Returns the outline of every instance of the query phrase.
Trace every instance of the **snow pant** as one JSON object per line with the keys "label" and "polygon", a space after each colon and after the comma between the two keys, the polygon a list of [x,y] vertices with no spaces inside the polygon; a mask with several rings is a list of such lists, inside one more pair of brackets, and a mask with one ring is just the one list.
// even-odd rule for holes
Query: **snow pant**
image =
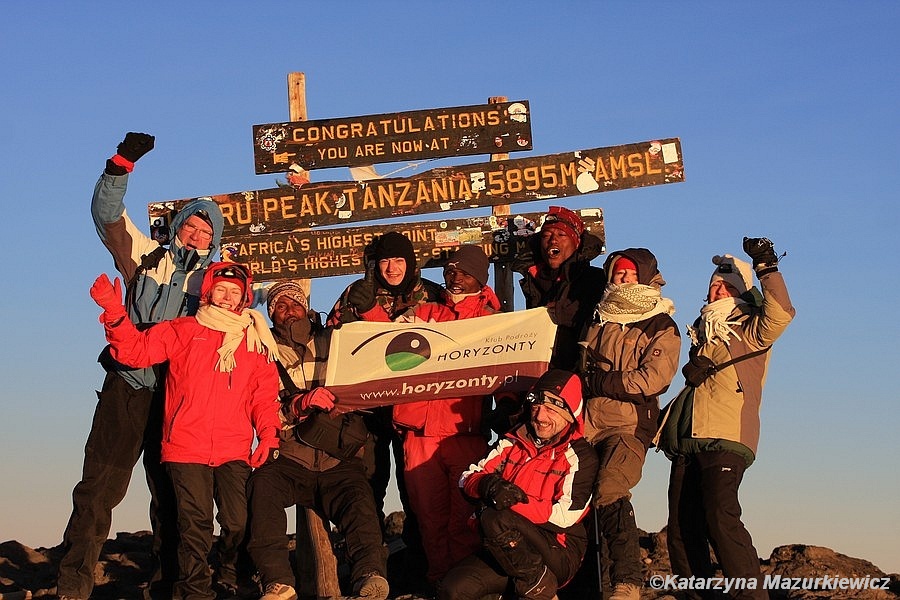
{"label": "snow pant", "polygon": [[58,571],[58,594],[80,598],[90,598],[94,584],[94,568],[110,530],[113,510],[125,497],[134,467],[142,454],[147,483],[151,498],[149,510],[153,539],[153,569],[150,592],[158,591],[161,597],[170,597],[172,584],[178,576],[177,546],[178,536],[174,495],[169,477],[160,461],[164,393],[161,388],[157,393],[145,388],[135,389],[116,372],[108,372],[98,396],[91,429],[85,447],[82,477],[72,492],[73,509],[63,537],[63,552]]}
{"label": "snow pant", "polygon": [[555,595],[559,586],[569,580],[576,572],[584,556],[585,540],[579,537],[567,536],[564,545],[556,534],[539,527],[513,511],[487,508],[481,512],[479,523],[483,540],[483,548],[451,568],[439,587],[438,600],[477,600],[489,594],[503,594],[511,586],[519,597],[533,599],[549,599]]}
{"label": "snow pant", "polygon": [[[731,597],[737,599],[764,599],[769,597],[762,585],[759,559],[750,535],[742,522],[738,491],[746,466],[745,460],[739,455],[725,451],[710,451],[675,458],[671,468],[668,495],[669,509],[667,543],[673,573],[685,577],[694,576],[700,578],[712,577],[715,573],[708,548],[711,544],[725,577],[757,580],[757,590],[731,590]],[[701,594],[687,597],[703,597]]]}
{"label": "snow pant", "polygon": [[295,505],[316,508],[330,521],[336,524],[345,539],[352,580],[356,582],[366,575],[374,573],[386,577],[387,549],[384,545],[371,488],[361,461],[355,460],[345,461],[325,471],[313,471],[288,458],[281,458],[256,470],[249,480],[250,532],[248,551],[258,570],[264,588],[273,582],[294,586],[294,576],[289,560],[286,531],[287,525],[286,508]]}
{"label": "snow pant", "polygon": [[403,445],[405,469],[404,476],[412,510],[417,516],[421,538],[428,564],[427,579],[432,585],[436,584],[455,563],[478,550],[480,546],[480,535],[468,524],[476,507],[463,496],[459,485],[460,476],[468,467],[486,455],[488,446],[484,437],[480,435],[457,435],[445,437],[425,436],[413,431],[406,431],[403,436]]}
{"label": "snow pant", "polygon": [[636,437],[628,433],[603,438],[595,446],[600,463],[600,467],[592,501],[599,531],[607,548],[610,565],[610,589],[621,582],[640,586],[642,582],[642,566],[640,554],[639,535],[631,501],[631,489],[639,483],[646,454],[646,446]]}
{"label": "snow pant", "polygon": [[173,596],[182,600],[215,600],[208,559],[213,543],[214,523],[213,502],[217,508],[215,518],[220,527],[218,546],[219,564],[217,578],[220,582],[236,585],[238,551],[246,533],[247,517],[247,482],[251,469],[244,461],[232,461],[216,467],[203,464],[168,462],[166,466],[175,490],[180,540],[178,551],[180,575],[173,588]]}

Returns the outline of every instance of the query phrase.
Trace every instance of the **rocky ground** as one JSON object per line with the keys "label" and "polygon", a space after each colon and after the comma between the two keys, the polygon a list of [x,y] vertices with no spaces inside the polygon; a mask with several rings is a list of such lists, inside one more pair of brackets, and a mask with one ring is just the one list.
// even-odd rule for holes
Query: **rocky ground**
{"label": "rocky ground", "polygon": [[[815,599],[858,599],[867,600],[900,598],[900,576],[886,574],[868,561],[843,555],[828,548],[796,544],[775,548],[769,558],[761,560],[763,575],[778,576],[781,586],[799,588],[770,590],[770,599],[810,600]],[[150,566],[150,532],[120,533],[106,543],[95,571],[96,586],[92,598],[96,600],[129,599],[141,598],[143,582],[147,580]],[[0,544],[0,600],[26,600],[30,598],[55,598],[56,569],[60,553],[59,547],[32,549],[13,540]],[[645,571],[645,585],[641,600],[666,600],[679,597],[677,592],[651,589],[651,584],[671,574],[664,532],[643,534],[641,540]],[[888,589],[844,590],[839,589],[815,590],[807,589],[816,577],[828,576],[834,581],[841,577],[883,579]],[[403,550],[392,553],[389,575],[397,576],[405,563],[401,560]],[[391,597],[413,600],[420,596],[407,594]],[[402,544],[392,544],[393,548],[402,548]],[[255,596],[248,590],[248,599]]]}

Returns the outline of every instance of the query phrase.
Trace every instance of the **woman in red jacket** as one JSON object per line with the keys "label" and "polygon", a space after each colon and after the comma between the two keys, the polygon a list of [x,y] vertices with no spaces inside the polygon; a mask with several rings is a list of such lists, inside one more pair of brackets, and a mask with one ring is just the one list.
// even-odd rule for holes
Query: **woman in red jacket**
{"label": "woman in red jacket", "polygon": [[[162,460],[174,484],[180,536],[179,557],[180,575],[173,592],[185,600],[213,600],[215,596],[207,562],[213,539],[213,500],[218,508],[217,518],[221,529],[219,554],[221,566],[217,575],[221,587],[236,586],[236,551],[245,534],[247,517],[246,484],[250,471],[278,453],[278,375],[274,360],[277,356],[276,345],[263,315],[248,307],[252,296],[250,271],[241,264],[220,262],[209,265],[201,287],[201,306],[195,316],[178,318],[140,332],[129,320],[123,307],[119,279],[113,285],[105,274],[98,277],[91,289],[91,296],[104,311],[101,318],[114,360],[133,367],[146,367],[168,361],[162,448]],[[251,448],[255,430],[259,442],[254,452]]]}

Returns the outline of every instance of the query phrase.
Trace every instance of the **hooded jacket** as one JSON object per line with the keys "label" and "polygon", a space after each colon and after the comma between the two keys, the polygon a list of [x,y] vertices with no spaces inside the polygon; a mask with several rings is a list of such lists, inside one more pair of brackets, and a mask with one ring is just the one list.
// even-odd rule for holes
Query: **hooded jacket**
{"label": "hooded jacket", "polygon": [[555,368],[574,370],[578,356],[578,340],[584,326],[590,319],[595,306],[602,296],[606,283],[606,275],[601,268],[593,266],[589,263],[603,252],[603,244],[599,238],[586,231],[581,234],[581,242],[577,250],[563,264],[554,275],[541,260],[540,233],[529,236],[528,251],[521,253],[511,268],[523,276],[520,282],[527,308],[548,307],[558,328],[551,364]]}
{"label": "hooded jacket", "polygon": [[[625,324],[610,322],[600,323],[596,314],[588,325],[580,343],[579,373],[603,372],[602,387],[600,395],[586,399],[585,436],[591,443],[596,443],[608,435],[624,431],[637,437],[648,447],[656,430],[659,413],[659,396],[667,390],[677,371],[681,344],[677,325],[670,315],[664,312],[655,314],[643,320]],[[626,257],[637,265],[638,283],[659,288],[665,283],[658,269],[656,257],[648,250],[643,248],[631,248],[610,254],[604,265],[604,271],[611,275],[618,257]]]}
{"label": "hooded jacket", "polygon": [[542,385],[549,382],[556,384],[575,421],[554,440],[542,445],[537,445],[530,423],[523,424],[501,438],[484,459],[470,466],[460,479],[460,486],[465,494],[472,498],[479,498],[479,486],[481,479],[490,474],[496,474],[520,487],[528,495],[529,502],[512,505],[511,509],[541,528],[554,532],[561,544],[566,545],[566,537],[573,536],[586,540],[586,533],[582,520],[590,508],[590,501],[599,463],[595,451],[583,437],[581,385],[577,375],[553,369],[539,379],[533,389],[543,389]]}
{"label": "hooded jacket", "polygon": [[[187,203],[173,218],[171,229],[174,235],[188,218],[200,211],[205,211],[212,223],[213,235],[209,250],[203,253],[185,248],[175,234],[168,249],[155,266],[143,270],[131,285],[126,308],[131,321],[140,328],[182,316],[193,315],[199,306],[203,271],[212,261],[220,246],[224,220],[217,204],[210,199],[199,199]],[[131,281],[144,258],[160,247],[159,243],[141,232],[128,216],[123,202],[129,175],[114,176],[104,172],[96,184],[92,200],[91,212],[98,235],[113,257],[116,267],[126,283]],[[135,389],[156,387],[156,375],[152,369],[133,369],[121,364],[104,362],[104,367],[119,372]]]}
{"label": "hooded jacket", "polygon": [[[162,322],[144,331],[139,331],[129,319],[124,319],[115,326],[106,325],[106,336],[111,345],[113,359],[135,367],[146,367],[168,361],[168,371],[165,380],[165,399],[161,461],[202,464],[214,467],[232,461],[248,463],[255,430],[259,439],[276,438],[280,427],[278,393],[279,381],[276,365],[265,354],[249,350],[244,338],[234,352],[235,367],[228,373],[216,368],[225,333],[202,326],[195,316],[190,316]],[[201,297],[205,297],[213,286],[209,270],[200,290]]]}
{"label": "hooded jacket", "polygon": [[[706,378],[697,388],[687,386],[673,401],[660,431],[659,447],[668,455],[687,454],[710,450],[726,450],[743,456],[749,467],[755,459],[760,435],[760,412],[763,388],[771,355],[769,351],[730,365]],[[730,328],[741,338],[732,337],[728,345],[706,343],[691,349],[691,353],[706,357],[718,365],[770,346],[779,338],[796,314],[780,272],[776,271],[764,275],[759,279],[762,290],[762,304],[748,303],[738,304],[727,319],[737,323]]]}
{"label": "hooded jacket", "polygon": [[[482,420],[489,397],[479,396],[468,396],[459,398],[451,398],[403,403],[394,405],[393,410],[394,425],[400,429],[408,429],[421,432],[426,436],[447,436],[461,434],[482,435]],[[428,303],[417,306],[414,317],[409,321],[444,322],[490,315],[500,311],[500,302],[493,290],[485,285],[477,295],[467,296],[456,304],[447,291],[443,290],[443,303]]]}

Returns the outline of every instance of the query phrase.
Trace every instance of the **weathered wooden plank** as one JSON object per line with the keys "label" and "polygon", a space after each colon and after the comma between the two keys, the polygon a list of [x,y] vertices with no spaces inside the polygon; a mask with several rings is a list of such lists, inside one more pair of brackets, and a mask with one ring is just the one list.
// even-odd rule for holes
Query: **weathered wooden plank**
{"label": "weathered wooden plank", "polygon": [[[425,268],[443,266],[449,253],[463,244],[480,244],[493,263],[507,263],[525,249],[528,238],[538,230],[544,213],[524,213],[517,215],[499,216],[495,215],[440,221],[429,221],[401,224],[306,230],[265,235],[246,235],[229,237],[223,240],[222,257],[249,265],[254,274],[254,279],[259,281],[337,276],[364,272],[364,255],[366,246],[375,238],[388,231],[400,231],[411,240],[416,252],[419,266]],[[604,222],[601,209],[583,209],[578,211],[588,230],[605,242]]]}
{"label": "weathered wooden plank", "polygon": [[309,170],[329,167],[369,165],[379,163],[528,150],[532,149],[531,122],[528,101],[517,101],[363,116],[253,125],[253,145],[256,174],[286,172],[293,163]]}
{"label": "weathered wooden plank", "polygon": [[[679,138],[670,138],[623,145],[501,161],[446,167],[431,170],[414,177],[383,179],[364,182],[331,182],[308,184],[298,189],[288,187],[211,196],[221,207],[225,218],[227,236],[286,232],[306,228],[376,219],[576,196],[601,192],[680,182],[684,180],[684,168]],[[149,204],[151,228],[158,239],[166,240],[172,213],[193,198]]]}

